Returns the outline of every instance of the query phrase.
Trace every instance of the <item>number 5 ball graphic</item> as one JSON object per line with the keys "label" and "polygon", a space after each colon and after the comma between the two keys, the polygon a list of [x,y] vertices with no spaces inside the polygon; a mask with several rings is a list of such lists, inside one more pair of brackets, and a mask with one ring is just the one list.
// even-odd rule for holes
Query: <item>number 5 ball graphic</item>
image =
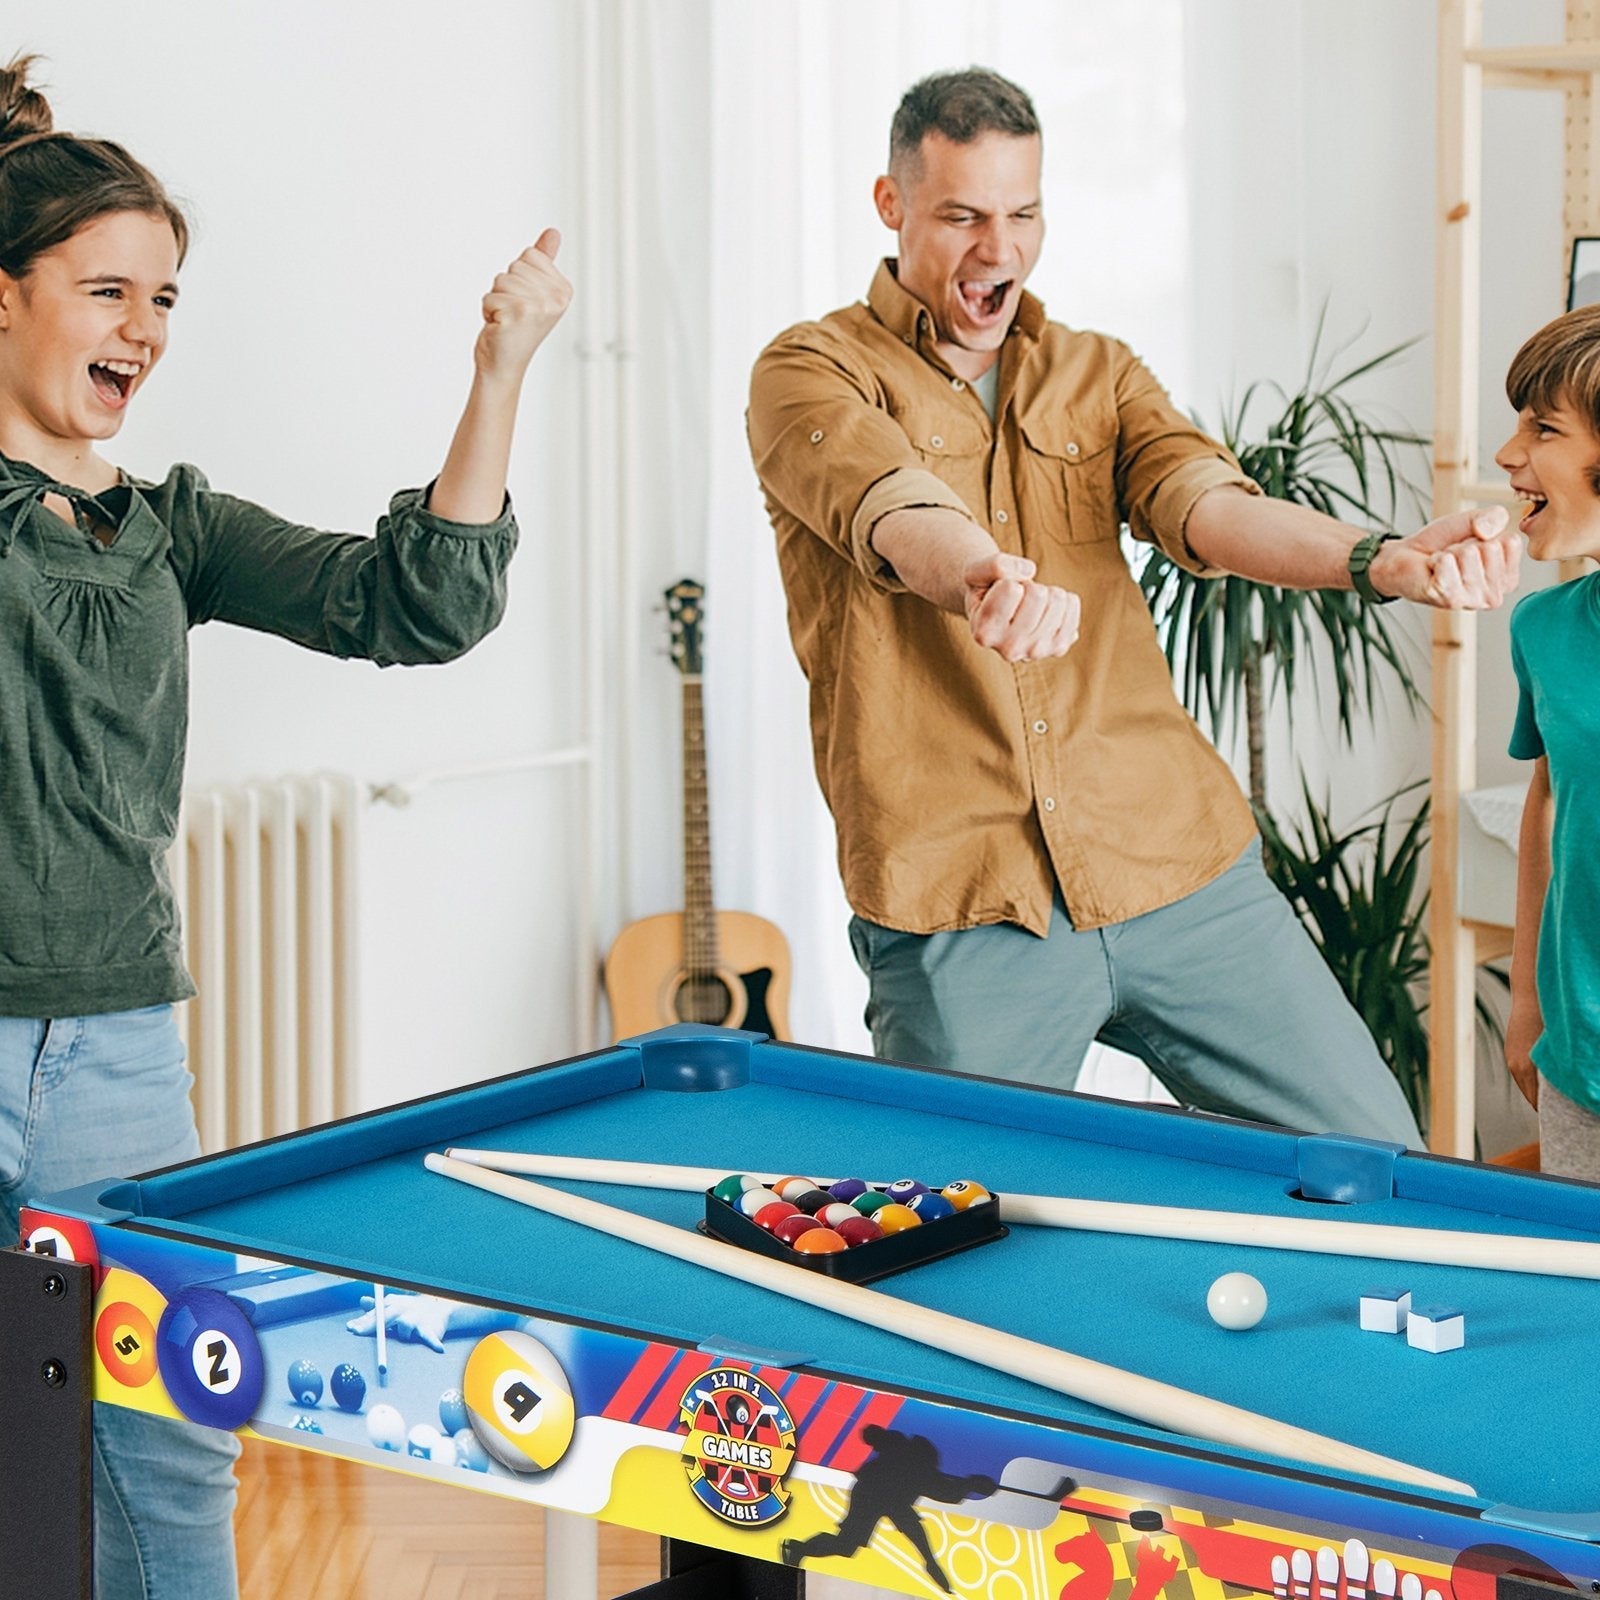
{"label": "number 5 ball graphic", "polygon": [[162,1380],[178,1409],[191,1420],[214,1428],[237,1429],[253,1415],[261,1397],[265,1373],[260,1347],[248,1317],[230,1298],[215,1290],[193,1288],[179,1291],[163,1310],[157,1331],[157,1363]]}
{"label": "number 5 ball graphic", "polygon": [[117,1301],[106,1306],[98,1315],[95,1328],[96,1347],[105,1371],[116,1383],[129,1388],[141,1387],[157,1375],[156,1335],[145,1312],[127,1301]]}
{"label": "number 5 ball graphic", "polygon": [[518,1473],[531,1473],[553,1467],[569,1447],[575,1424],[575,1409],[570,1387],[557,1359],[542,1343],[521,1331],[507,1330],[487,1335],[475,1346],[466,1363],[462,1388],[472,1429],[491,1456]]}

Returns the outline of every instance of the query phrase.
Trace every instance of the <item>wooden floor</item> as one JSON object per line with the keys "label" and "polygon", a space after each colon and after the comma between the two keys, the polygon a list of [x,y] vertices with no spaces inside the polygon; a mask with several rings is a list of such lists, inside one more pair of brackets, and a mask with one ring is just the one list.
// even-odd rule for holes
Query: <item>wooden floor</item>
{"label": "wooden floor", "polygon": [[1492,1158],[1490,1163],[1525,1170],[1536,1171],[1540,1170],[1539,1147],[1537,1141],[1519,1147]]}
{"label": "wooden floor", "polygon": [[[493,1495],[432,1484],[400,1473],[361,1467],[316,1453],[246,1440],[239,1468],[240,1492],[236,1526],[242,1600],[588,1600],[578,1596],[544,1597],[542,1517],[538,1509]],[[649,1535],[602,1525],[600,1532],[600,1596],[611,1597],[627,1593],[658,1578],[657,1540]]]}

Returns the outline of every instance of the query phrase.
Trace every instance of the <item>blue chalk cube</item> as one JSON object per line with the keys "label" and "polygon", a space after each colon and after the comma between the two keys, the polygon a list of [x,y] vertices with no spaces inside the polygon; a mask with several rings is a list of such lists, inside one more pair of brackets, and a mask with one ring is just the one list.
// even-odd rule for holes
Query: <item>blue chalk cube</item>
{"label": "blue chalk cube", "polygon": [[1409,1290],[1384,1287],[1368,1289],[1360,1297],[1360,1328],[1364,1331],[1372,1331],[1395,1334],[1405,1331],[1411,1306],[1411,1294]]}

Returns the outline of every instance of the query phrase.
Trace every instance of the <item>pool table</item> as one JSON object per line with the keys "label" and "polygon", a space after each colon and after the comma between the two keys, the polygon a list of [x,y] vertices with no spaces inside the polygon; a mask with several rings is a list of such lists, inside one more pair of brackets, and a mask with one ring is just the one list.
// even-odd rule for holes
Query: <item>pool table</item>
{"label": "pool table", "polygon": [[[41,1199],[23,1215],[27,1242],[0,1281],[0,1416],[29,1418],[26,1446],[7,1440],[0,1483],[7,1544],[82,1552],[81,1506],[43,1527],[37,1488],[60,1462],[82,1482],[83,1416],[33,1357],[74,1325],[92,1349],[94,1396],[658,1532],[685,1567],[716,1551],[787,1587],[727,1591],[798,1594],[806,1570],[840,1574],[908,1594],[1048,1600],[1486,1600],[1600,1588],[1600,1282],[1032,1226],[884,1279],[875,1290],[1233,1403],[1471,1484],[1472,1495],[1423,1490],[1166,1432],[1013,1375],[453,1182],[423,1166],[425,1154],[459,1145],[770,1172],[978,1181],[998,1195],[1043,1194],[1533,1236],[1600,1240],[1600,1189],[1377,1145],[881,1062],[685,1024],[608,1049],[177,1166]],[[1359,1297],[1382,1287],[1464,1314],[1465,1347],[1435,1354],[1358,1326]],[[565,1188],[690,1231],[705,1215],[702,1193],[567,1182]],[[1269,1293],[1259,1326],[1229,1331],[1207,1316],[1207,1286],[1228,1270],[1252,1273]],[[382,1373],[373,1302],[385,1308]]]}

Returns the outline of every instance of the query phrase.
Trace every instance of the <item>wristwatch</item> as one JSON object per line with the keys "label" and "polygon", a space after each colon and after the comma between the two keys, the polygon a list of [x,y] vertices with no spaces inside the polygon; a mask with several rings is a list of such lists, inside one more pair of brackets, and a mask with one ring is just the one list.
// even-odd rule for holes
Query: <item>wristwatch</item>
{"label": "wristwatch", "polygon": [[1347,565],[1353,590],[1365,601],[1372,604],[1388,604],[1399,596],[1380,594],[1373,585],[1369,575],[1369,568],[1378,551],[1384,543],[1398,540],[1398,534],[1375,532],[1363,536],[1350,550]]}

